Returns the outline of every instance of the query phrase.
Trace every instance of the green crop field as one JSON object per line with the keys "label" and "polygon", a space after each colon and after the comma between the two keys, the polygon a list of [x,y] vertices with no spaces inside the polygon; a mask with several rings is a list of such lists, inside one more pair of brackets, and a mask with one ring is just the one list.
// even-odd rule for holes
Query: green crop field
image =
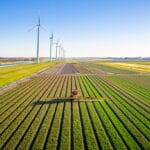
{"label": "green crop field", "polygon": [[0,70],[0,87],[5,86],[13,82],[23,78],[31,76],[34,73],[36,73],[42,69],[48,68],[54,66],[55,66],[56,63],[52,62],[43,62],[45,63],[41,63],[37,65],[38,64],[28,64],[18,65],[7,67],[1,67]]}
{"label": "green crop field", "polygon": [[[45,68],[42,72],[33,77],[29,80],[18,85],[0,95],[0,149],[10,150],[17,149],[35,149],[39,150],[46,149],[53,150],[57,149],[66,150],[72,149],[77,150],[81,150],[85,149],[94,150],[102,149],[106,150],[117,149],[129,149],[134,150],[141,149],[150,150],[150,76],[144,67],[149,65],[137,64],[136,62],[135,69],[130,69],[125,65],[124,69],[122,64],[120,69],[114,65],[96,62],[83,62],[85,63],[63,64],[57,68],[53,64],[47,63],[39,68],[38,70]],[[75,98],[71,96],[74,90],[78,91],[78,95]],[[137,65],[142,65],[142,69],[139,69]],[[0,77],[3,73],[0,70]],[[5,75],[10,73],[6,71]],[[4,82],[1,78],[0,81]],[[14,73],[16,72],[14,68]]]}
{"label": "green crop field", "polygon": [[132,62],[125,62],[127,63],[121,62],[106,62],[100,63],[102,62],[98,62],[95,64],[104,66],[107,67],[105,66],[112,68],[121,70],[125,70],[129,72],[144,73],[150,73],[150,67],[148,62],[139,62],[141,63],[136,62],[130,63]]}

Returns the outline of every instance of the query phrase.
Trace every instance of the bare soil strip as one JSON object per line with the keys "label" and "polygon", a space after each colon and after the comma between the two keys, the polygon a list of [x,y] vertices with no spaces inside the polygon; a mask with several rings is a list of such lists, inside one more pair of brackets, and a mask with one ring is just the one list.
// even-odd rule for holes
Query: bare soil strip
{"label": "bare soil strip", "polygon": [[57,73],[58,75],[71,74],[78,74],[79,72],[74,66],[73,64],[66,64],[62,66]]}

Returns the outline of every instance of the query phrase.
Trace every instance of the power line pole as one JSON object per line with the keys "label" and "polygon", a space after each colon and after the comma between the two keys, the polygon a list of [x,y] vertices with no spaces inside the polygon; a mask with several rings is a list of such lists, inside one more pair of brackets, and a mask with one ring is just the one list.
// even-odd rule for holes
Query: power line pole
{"label": "power line pole", "polygon": [[41,27],[40,21],[40,17],[38,18],[37,31],[37,63],[39,63],[39,47],[40,33],[40,25]]}
{"label": "power line pole", "polygon": [[50,61],[52,61],[52,52],[53,40],[53,34],[52,32],[50,39]]}

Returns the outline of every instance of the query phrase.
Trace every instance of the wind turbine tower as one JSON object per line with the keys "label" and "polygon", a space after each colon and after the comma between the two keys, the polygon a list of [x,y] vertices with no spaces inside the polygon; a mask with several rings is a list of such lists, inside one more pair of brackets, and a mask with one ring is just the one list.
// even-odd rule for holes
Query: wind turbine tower
{"label": "wind turbine tower", "polygon": [[40,33],[40,25],[41,27],[40,21],[40,17],[38,18],[37,31],[37,63],[39,63],[39,47]]}
{"label": "wind turbine tower", "polygon": [[61,60],[61,43],[59,46],[59,60]]}
{"label": "wind turbine tower", "polygon": [[63,49],[63,59],[65,59],[65,49]]}
{"label": "wind turbine tower", "polygon": [[56,61],[57,59],[58,55],[57,57],[58,52],[59,42],[58,40],[56,43]]}
{"label": "wind turbine tower", "polygon": [[58,51],[59,45],[59,41],[57,41],[56,44],[56,61],[58,58]]}
{"label": "wind turbine tower", "polygon": [[53,40],[53,34],[52,32],[50,39],[50,61],[52,61],[52,52]]}

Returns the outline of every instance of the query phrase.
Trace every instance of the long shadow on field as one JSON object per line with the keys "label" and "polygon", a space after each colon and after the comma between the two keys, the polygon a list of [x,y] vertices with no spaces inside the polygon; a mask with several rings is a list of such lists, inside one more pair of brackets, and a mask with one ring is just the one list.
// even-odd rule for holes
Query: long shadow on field
{"label": "long shadow on field", "polygon": [[51,100],[43,100],[35,101],[32,103],[36,105],[47,104],[53,104],[58,103],[71,102],[73,100],[69,99],[53,99]]}
{"label": "long shadow on field", "polygon": [[52,99],[50,100],[38,100],[33,102],[33,105],[37,105],[48,104],[53,104],[58,103],[71,102],[69,103],[74,102],[89,102],[98,101],[102,101],[100,100],[88,100],[74,99]]}

